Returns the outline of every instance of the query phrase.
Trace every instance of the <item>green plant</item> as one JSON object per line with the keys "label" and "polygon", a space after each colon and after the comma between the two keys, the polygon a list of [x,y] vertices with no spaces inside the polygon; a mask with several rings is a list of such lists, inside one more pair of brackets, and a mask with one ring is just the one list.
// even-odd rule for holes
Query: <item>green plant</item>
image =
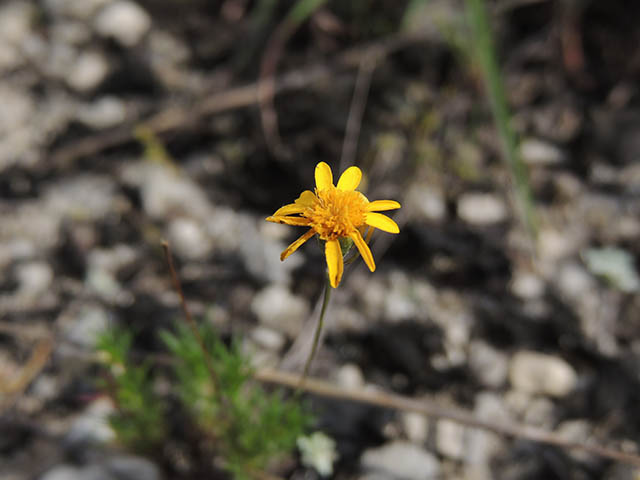
{"label": "green plant", "polygon": [[108,376],[103,381],[103,385],[112,396],[118,410],[110,419],[110,423],[120,441],[125,445],[138,450],[145,451],[150,449],[162,442],[165,436],[165,403],[153,393],[150,365],[146,362],[140,365],[134,365],[128,359],[133,339],[133,334],[123,329],[113,328],[104,332],[98,339],[97,346],[100,358],[109,370]]}
{"label": "green plant", "polygon": [[[252,372],[247,359],[240,351],[239,346],[235,341],[229,348],[223,343],[210,326],[199,327],[200,336],[208,354],[209,360],[191,328],[179,323],[175,333],[163,331],[159,334],[177,362],[173,366],[179,387],[177,391],[181,401],[197,425],[216,439],[217,448],[228,469],[238,478],[248,478],[251,472],[265,468],[269,461],[294,448],[297,439],[310,424],[311,418],[297,399],[286,399],[278,392],[270,393],[252,380]],[[216,377],[215,383],[206,362],[211,361]]]}

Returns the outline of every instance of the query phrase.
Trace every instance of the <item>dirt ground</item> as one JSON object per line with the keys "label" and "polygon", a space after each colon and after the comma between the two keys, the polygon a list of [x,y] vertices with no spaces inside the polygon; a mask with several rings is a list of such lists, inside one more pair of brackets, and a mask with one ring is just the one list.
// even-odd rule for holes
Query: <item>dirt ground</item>
{"label": "dirt ground", "polygon": [[[313,185],[315,164],[325,160],[336,173],[356,164],[364,171],[363,190],[369,199],[396,199],[403,208],[390,214],[401,228],[398,236],[377,232],[373,239],[374,274],[359,260],[348,268],[328,310],[324,341],[310,373],[348,390],[379,389],[465,411],[491,423],[525,424],[551,431],[567,441],[584,442],[635,455],[640,435],[640,300],[637,267],[640,250],[640,54],[639,3],[634,1],[498,0],[488,3],[505,90],[532,192],[538,232],[528,231],[514,202],[514,183],[506,165],[461,0],[394,2],[383,0],[328,1],[298,26],[285,23],[292,1],[206,0],[6,0],[0,4],[0,394],[0,478],[8,480],[224,478],[196,453],[189,435],[168,438],[164,450],[144,457],[117,447],[104,417],[114,407],[96,384],[95,335],[114,324],[133,329],[137,356],[162,354],[158,333],[181,313],[159,242],[170,241],[189,304],[197,318],[214,324],[225,337],[238,336],[258,366],[301,372],[316,317],[326,268],[323,250],[312,240],[283,263],[279,253],[301,233],[298,228],[266,223],[263,219]],[[338,455],[332,479],[634,479],[640,472],[626,463],[412,413],[310,395],[319,418],[318,428],[335,440]],[[321,478],[295,454],[271,472],[283,479]]]}

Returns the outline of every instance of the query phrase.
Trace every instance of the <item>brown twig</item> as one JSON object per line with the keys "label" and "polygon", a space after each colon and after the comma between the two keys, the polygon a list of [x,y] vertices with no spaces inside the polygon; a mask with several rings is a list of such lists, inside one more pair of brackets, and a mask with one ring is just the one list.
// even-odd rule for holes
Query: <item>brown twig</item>
{"label": "brown twig", "polygon": [[38,342],[25,366],[21,370],[19,374],[16,378],[9,382],[3,381],[0,384],[0,392],[5,401],[0,403],[0,413],[9,409],[19,398],[31,382],[35,379],[45,366],[51,354],[53,343],[50,336],[42,339]]}
{"label": "brown twig", "polygon": [[174,265],[173,259],[168,241],[164,240],[161,243],[170,272],[173,284],[175,289],[178,294],[180,300],[180,304],[185,318],[204,355],[206,364],[213,382],[216,395],[222,395],[219,386],[219,381],[217,373],[213,367],[213,361],[208,351],[195,321],[192,316],[185,299],[181,284]]}
{"label": "brown twig", "polygon": [[[434,403],[423,400],[416,400],[401,396],[380,391],[352,390],[346,390],[335,386],[325,381],[312,378],[306,378],[302,387],[306,391],[321,396],[359,402],[386,408],[414,412],[440,419],[446,419],[469,427],[489,431],[504,436],[518,438],[572,450],[580,450],[597,456],[640,467],[640,457],[636,455],[622,452],[598,445],[566,440],[556,433],[530,426],[481,420],[469,412],[457,409],[445,408]],[[255,372],[254,377],[258,380],[263,382],[281,385],[295,389],[300,387],[300,375],[269,369],[263,369]]]}
{"label": "brown twig", "polygon": [[[50,161],[56,168],[63,168],[79,158],[91,156],[134,140],[134,132],[137,127],[141,126],[156,134],[162,134],[179,128],[183,128],[196,124],[203,117],[257,104],[259,97],[259,90],[265,88],[264,79],[258,82],[213,93],[194,108],[171,107],[156,114],[145,120],[139,120],[115,129],[98,133],[64,146],[53,152]],[[273,78],[273,94],[301,89],[315,83],[335,77],[341,70],[350,70],[359,66],[363,58],[373,55],[379,59],[407,46],[422,42],[433,40],[431,35],[423,33],[413,33],[390,36],[366,45],[349,49],[336,56],[332,61],[312,64]]]}
{"label": "brown twig", "polygon": [[344,171],[349,165],[353,165],[355,159],[362,120],[371,83],[372,76],[377,60],[372,56],[370,57],[363,57],[359,67],[347,121],[340,163],[340,171]]}

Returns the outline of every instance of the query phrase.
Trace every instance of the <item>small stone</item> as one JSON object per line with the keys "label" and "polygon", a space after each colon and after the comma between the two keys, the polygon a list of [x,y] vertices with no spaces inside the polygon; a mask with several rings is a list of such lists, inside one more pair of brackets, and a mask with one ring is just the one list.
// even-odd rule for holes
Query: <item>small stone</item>
{"label": "small stone", "polygon": [[457,460],[464,458],[466,448],[465,444],[466,428],[459,423],[448,420],[439,420],[436,425],[436,447],[439,453],[445,456]]}
{"label": "small stone", "polygon": [[100,7],[101,7],[112,0],[84,0],[80,1],[74,0],[44,0],[44,6],[49,12],[58,17],[63,16],[71,17],[76,19],[85,21],[90,19]]}
{"label": "small stone", "polygon": [[538,252],[541,258],[547,260],[556,260],[571,255],[575,249],[576,242],[572,235],[567,235],[566,231],[561,232],[553,229],[545,228],[546,229],[541,229],[538,235]]}
{"label": "small stone", "polygon": [[378,447],[367,449],[361,456],[362,469],[374,471],[371,473],[378,473],[388,479],[417,480],[439,479],[440,471],[440,464],[435,456],[417,445],[406,441],[394,441]]}
{"label": "small stone", "polygon": [[276,285],[265,288],[256,295],[251,303],[251,310],[258,317],[259,321],[265,325],[281,331],[289,336],[294,338],[298,336],[305,320],[309,315],[310,309],[307,301],[300,297],[294,295],[285,287],[281,285]]}
{"label": "small stone", "polygon": [[402,414],[401,420],[404,432],[410,441],[417,444],[422,444],[427,441],[429,430],[429,423],[427,417],[416,412],[406,412]]}
{"label": "small stone", "polygon": [[550,428],[553,426],[555,408],[552,401],[545,397],[536,397],[538,398],[531,399],[524,411],[523,417],[523,421],[528,425]]}
{"label": "small stone", "polygon": [[505,221],[508,213],[507,208],[503,200],[496,195],[485,193],[466,193],[461,196],[458,201],[457,210],[458,216],[463,220],[470,224],[480,226],[489,225]]}
{"label": "small stone", "polygon": [[188,218],[181,217],[171,221],[168,227],[168,236],[170,244],[177,255],[187,260],[193,261],[206,259],[211,253],[213,249],[213,245],[211,239],[206,234],[198,222]]}
{"label": "small stone", "polygon": [[87,51],[81,53],[76,59],[67,75],[65,79],[68,85],[75,90],[82,93],[90,92],[96,89],[106,78],[110,70],[109,63],[102,53],[94,51]]}
{"label": "small stone", "polygon": [[108,418],[116,411],[112,401],[105,397],[100,397],[92,402],[74,421],[66,437],[66,441],[73,445],[84,445],[88,443],[97,443],[99,444],[112,442],[116,438],[115,433],[109,424]]}
{"label": "small stone", "polygon": [[71,465],[61,464],[52,468],[39,477],[39,480],[116,480],[105,472],[98,468],[79,468]]}
{"label": "small stone", "polygon": [[506,355],[490,346],[490,344],[477,340],[471,343],[469,350],[469,365],[474,375],[482,385],[492,388],[499,388],[506,382],[508,374],[508,360]]}
{"label": "small stone", "polygon": [[577,263],[571,262],[561,266],[557,274],[557,278],[556,282],[560,292],[569,299],[575,299],[579,300],[586,292],[593,291],[595,286],[594,279],[587,270]]}
{"label": "small stone", "polygon": [[559,148],[547,142],[537,139],[531,138],[523,141],[520,146],[522,159],[527,165],[543,166],[554,165],[560,163],[564,160],[564,154]]}
{"label": "small stone", "polygon": [[98,337],[109,326],[109,317],[107,311],[101,307],[96,305],[92,306],[88,305],[80,310],[72,320],[65,326],[64,331],[66,338],[74,344],[90,348],[94,347]]}
{"label": "small stone", "polygon": [[336,383],[343,388],[349,390],[361,390],[365,384],[364,376],[359,366],[354,364],[346,364],[341,367],[336,374]]}
{"label": "small stone", "polygon": [[16,274],[19,284],[19,293],[25,295],[33,297],[47,293],[51,286],[54,276],[53,270],[50,265],[44,262],[30,262],[18,265],[16,269]]}
{"label": "small stone", "polygon": [[525,300],[531,300],[539,298],[544,294],[545,286],[544,281],[538,276],[530,272],[516,271],[513,276],[511,283],[511,291],[517,296]]}
{"label": "small stone", "polygon": [[102,97],[92,103],[81,106],[78,110],[77,115],[78,120],[87,126],[94,129],[103,129],[115,126],[123,122],[126,117],[126,107],[122,101],[115,97],[106,96],[108,97]]}
{"label": "small stone", "polygon": [[113,38],[124,47],[132,47],[139,43],[142,38],[149,30],[151,26],[151,19],[147,12],[141,8],[138,4],[127,0],[120,0],[108,5],[99,12],[95,19],[94,25],[96,30],[101,36]]}
{"label": "small stone", "polygon": [[268,350],[279,352],[281,350],[286,342],[284,335],[277,331],[267,327],[259,326],[251,332],[251,336],[255,343]]}
{"label": "small stone", "polygon": [[547,395],[555,397],[563,397],[572,391],[577,383],[577,374],[573,367],[562,359],[551,355],[528,351],[520,351],[514,355],[511,361],[509,376],[512,385],[517,389],[527,393]]}
{"label": "small stone", "polygon": [[405,202],[403,202],[403,206],[414,212],[414,216],[418,217],[418,219],[425,219],[429,221],[438,222],[443,220],[446,216],[446,205],[444,197],[441,191],[432,186],[419,184],[411,186],[407,194]]}
{"label": "small stone", "polygon": [[161,476],[159,468],[153,463],[145,458],[133,456],[123,456],[112,457],[103,463],[102,467],[117,480],[160,480]]}
{"label": "small stone", "polygon": [[332,475],[334,462],[338,459],[338,454],[336,448],[336,441],[321,432],[316,432],[308,436],[304,436],[297,439],[297,445],[302,455],[302,462],[304,466],[314,468],[322,477]]}

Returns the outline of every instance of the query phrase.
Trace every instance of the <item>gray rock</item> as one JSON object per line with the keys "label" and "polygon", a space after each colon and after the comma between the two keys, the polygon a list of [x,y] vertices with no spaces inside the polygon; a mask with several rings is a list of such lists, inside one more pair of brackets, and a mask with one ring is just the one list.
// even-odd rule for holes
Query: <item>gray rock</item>
{"label": "gray rock", "polygon": [[212,217],[214,210],[201,187],[186,176],[166,166],[143,161],[131,164],[125,167],[122,173],[123,180],[130,185],[140,187],[143,207],[147,215],[156,220],[166,220],[176,216],[190,217],[204,223]]}
{"label": "gray rock", "polygon": [[88,348],[94,348],[98,335],[102,333],[109,325],[109,315],[107,311],[98,305],[88,305],[81,308],[75,315],[72,312],[67,320],[66,317],[63,324],[63,331],[66,338],[73,343]]}
{"label": "gray rock", "polygon": [[349,363],[341,366],[335,375],[336,383],[343,388],[349,390],[359,390],[363,388],[365,384],[364,376],[359,366],[355,364]]}
{"label": "gray rock", "polygon": [[405,434],[410,441],[417,444],[423,444],[427,440],[429,432],[429,422],[426,416],[415,412],[404,412],[401,417],[401,421]]}
{"label": "gray rock", "polygon": [[543,280],[538,275],[525,271],[517,270],[514,274],[510,286],[511,290],[514,294],[522,299],[529,300],[540,298],[543,294],[545,290],[545,285]]}
{"label": "gray rock", "polygon": [[22,65],[25,59],[20,49],[27,41],[28,36],[31,34],[31,24],[34,17],[35,9],[34,5],[26,1],[9,1],[0,7],[0,72],[5,72],[16,68]]}
{"label": "gray rock", "polygon": [[111,400],[105,397],[102,397],[92,402],[73,422],[70,429],[64,440],[70,445],[101,444],[111,442],[116,438],[115,433],[109,424],[108,417],[115,412],[115,408]]}
{"label": "gray rock", "polygon": [[86,93],[95,90],[106,78],[110,71],[110,65],[107,59],[101,52],[95,51],[84,51],[78,55],[65,76],[65,80],[68,85],[75,90],[81,93]]}
{"label": "gray rock", "polygon": [[119,0],[108,5],[99,12],[96,17],[94,22],[94,26],[96,30],[101,36],[113,38],[124,47],[132,47],[139,43],[151,27],[151,19],[147,12],[134,2],[126,0]]}
{"label": "gray rock", "polygon": [[160,480],[161,476],[159,468],[153,463],[145,458],[133,456],[126,456],[116,456],[109,459],[103,463],[104,469],[112,475],[115,480]]}
{"label": "gray rock", "polygon": [[505,221],[507,219],[508,211],[506,206],[503,200],[495,194],[483,193],[465,193],[458,199],[457,210],[458,216],[467,223],[480,226],[489,225]]}
{"label": "gray rock", "polygon": [[303,298],[293,295],[286,287],[279,285],[274,285],[266,288],[256,294],[251,304],[251,310],[258,318],[261,323],[284,333],[291,337],[297,337],[301,330],[303,323],[309,317],[310,309],[308,302]]}
{"label": "gray rock", "polygon": [[435,438],[436,448],[439,453],[449,458],[456,460],[460,460],[465,457],[466,447],[466,443],[467,429],[461,424],[448,420],[439,420],[436,425],[436,436]]}
{"label": "gray rock", "polygon": [[19,284],[19,294],[27,296],[33,297],[47,293],[51,286],[54,276],[54,272],[50,265],[45,262],[37,261],[17,265],[16,270],[16,274]]}
{"label": "gray rock", "polygon": [[506,382],[509,368],[507,356],[484,342],[478,340],[472,342],[469,349],[469,366],[475,376],[482,385],[493,388],[499,388]]}
{"label": "gray rock", "polygon": [[115,183],[109,176],[86,174],[82,174],[57,182],[44,192],[43,199],[47,212],[57,218],[67,217],[72,218],[81,218],[91,220],[100,219],[113,210],[113,204],[115,197]]}
{"label": "gray rock", "polygon": [[554,145],[539,139],[531,138],[524,140],[520,145],[522,160],[529,165],[541,166],[554,165],[562,162],[565,158],[564,154],[559,148]]}
{"label": "gray rock", "polygon": [[98,9],[112,1],[110,0],[84,0],[80,1],[74,0],[44,0],[43,3],[45,9],[51,14],[56,17],[69,17],[84,21],[88,20],[96,13]]}
{"label": "gray rock", "polygon": [[71,465],[61,464],[51,469],[41,476],[39,480],[118,480],[112,476],[100,467],[94,465],[80,468]]}
{"label": "gray rock", "polygon": [[430,221],[436,222],[441,221],[446,217],[446,206],[444,196],[440,190],[436,187],[425,184],[416,184],[411,186],[402,206],[412,212],[412,216],[420,220],[424,219]]}
{"label": "gray rock", "polygon": [[283,334],[273,329],[263,326],[259,326],[251,332],[251,337],[255,343],[264,348],[271,351],[280,351],[286,342],[286,339]]}
{"label": "gray rock", "polygon": [[574,389],[577,383],[577,374],[573,367],[559,357],[528,351],[521,351],[512,356],[509,374],[511,384],[517,389],[526,393],[548,395],[556,397],[561,397],[566,395]]}
{"label": "gray rock", "polygon": [[361,457],[361,465],[363,469],[374,471],[371,473],[378,473],[388,479],[407,480],[421,480],[438,478],[440,471],[440,464],[434,455],[412,443],[404,441],[393,441],[382,446],[365,450]]}
{"label": "gray rock", "polygon": [[211,253],[213,249],[213,244],[210,237],[204,231],[200,223],[188,218],[181,217],[171,221],[168,227],[168,237],[174,252],[183,259],[194,261],[195,260],[202,260],[208,257]]}
{"label": "gray rock", "polygon": [[122,101],[115,97],[108,96],[102,97],[91,103],[80,106],[77,111],[77,119],[88,127],[95,129],[102,129],[115,126],[123,122],[126,118],[126,107]]}

